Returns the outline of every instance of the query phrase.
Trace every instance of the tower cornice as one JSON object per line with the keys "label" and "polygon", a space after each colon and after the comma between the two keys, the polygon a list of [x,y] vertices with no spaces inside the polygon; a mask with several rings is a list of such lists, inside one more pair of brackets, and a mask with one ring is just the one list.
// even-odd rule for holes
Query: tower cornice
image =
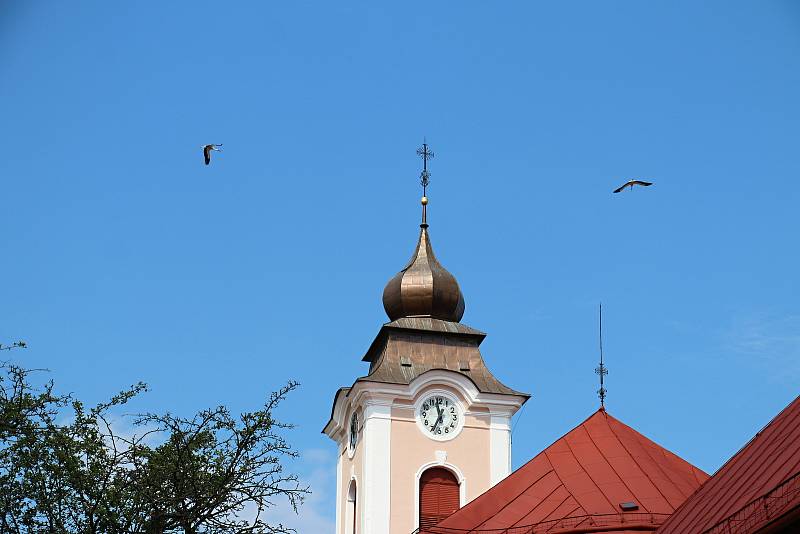
{"label": "tower cornice", "polygon": [[527,394],[517,392],[513,394],[503,393],[490,393],[480,391],[472,380],[460,373],[436,368],[425,373],[408,384],[395,384],[369,381],[368,377],[358,380],[349,388],[341,388],[335,397],[330,420],[322,431],[335,441],[346,431],[347,417],[353,407],[382,406],[400,407],[409,405],[400,402],[410,402],[417,398],[421,391],[432,386],[447,386],[457,391],[466,403],[465,410],[485,409],[488,415],[510,417],[531,397]]}

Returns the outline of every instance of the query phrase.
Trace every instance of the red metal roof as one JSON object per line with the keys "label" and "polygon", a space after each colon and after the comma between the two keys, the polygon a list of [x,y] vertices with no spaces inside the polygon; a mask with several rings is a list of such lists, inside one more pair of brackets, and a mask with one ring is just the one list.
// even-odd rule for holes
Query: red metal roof
{"label": "red metal roof", "polygon": [[796,517],[800,504],[800,395],[758,433],[707,482],[658,530],[659,534],[678,533],[682,534],[723,532],[733,534],[754,532],[794,513],[794,526],[800,526],[800,520]]}
{"label": "red metal roof", "polygon": [[[515,533],[604,531],[621,533],[627,530],[654,530],[707,479],[708,475],[619,421],[601,409],[502,481],[427,532],[446,534],[466,531],[490,532],[494,529]],[[635,502],[639,510],[623,512],[620,503]]]}

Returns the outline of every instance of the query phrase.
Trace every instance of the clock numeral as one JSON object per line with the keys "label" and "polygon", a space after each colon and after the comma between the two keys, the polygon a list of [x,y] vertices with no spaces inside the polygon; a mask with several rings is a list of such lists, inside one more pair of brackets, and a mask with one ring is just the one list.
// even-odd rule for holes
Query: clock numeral
{"label": "clock numeral", "polygon": [[446,427],[445,429],[445,433],[448,433],[449,432],[449,428]]}
{"label": "clock numeral", "polygon": [[455,414],[455,407],[452,407],[451,405],[450,412],[453,414]]}
{"label": "clock numeral", "polygon": [[438,428],[437,430],[437,434],[442,434],[442,432],[441,428]]}
{"label": "clock numeral", "polygon": [[428,420],[426,418],[424,421],[424,425],[428,426],[429,424]]}

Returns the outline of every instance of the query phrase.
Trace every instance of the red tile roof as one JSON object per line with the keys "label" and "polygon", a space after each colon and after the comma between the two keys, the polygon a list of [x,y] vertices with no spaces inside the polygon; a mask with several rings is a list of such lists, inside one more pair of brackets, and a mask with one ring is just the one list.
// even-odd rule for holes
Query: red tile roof
{"label": "red tile roof", "polygon": [[[659,534],[717,533],[722,532],[733,534],[754,532],[790,514],[796,514],[800,506],[800,397],[797,397],[746,445],[724,465],[658,530]],[[796,516],[794,526],[800,526],[800,521]]]}
{"label": "red tile roof", "polygon": [[[507,528],[509,534],[535,532],[576,532],[597,531],[621,533],[630,530],[654,530],[707,479],[708,475],[619,421],[603,410],[598,411],[495,486],[427,532],[446,534],[464,531],[481,532]],[[638,507],[637,511],[623,512],[619,504],[633,501]]]}

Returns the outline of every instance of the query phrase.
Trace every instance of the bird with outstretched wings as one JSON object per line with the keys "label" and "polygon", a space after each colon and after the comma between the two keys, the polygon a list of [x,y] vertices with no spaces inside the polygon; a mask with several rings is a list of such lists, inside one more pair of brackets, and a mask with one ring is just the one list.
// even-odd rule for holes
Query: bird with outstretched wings
{"label": "bird with outstretched wings", "polygon": [[206,165],[209,165],[211,160],[211,151],[223,151],[219,148],[223,144],[207,144],[203,146],[204,160]]}
{"label": "bird with outstretched wings", "polygon": [[613,193],[618,193],[622,191],[628,186],[631,190],[635,186],[641,186],[645,187],[653,185],[653,182],[648,182],[641,180],[636,179],[632,179],[627,182],[613,191]]}

